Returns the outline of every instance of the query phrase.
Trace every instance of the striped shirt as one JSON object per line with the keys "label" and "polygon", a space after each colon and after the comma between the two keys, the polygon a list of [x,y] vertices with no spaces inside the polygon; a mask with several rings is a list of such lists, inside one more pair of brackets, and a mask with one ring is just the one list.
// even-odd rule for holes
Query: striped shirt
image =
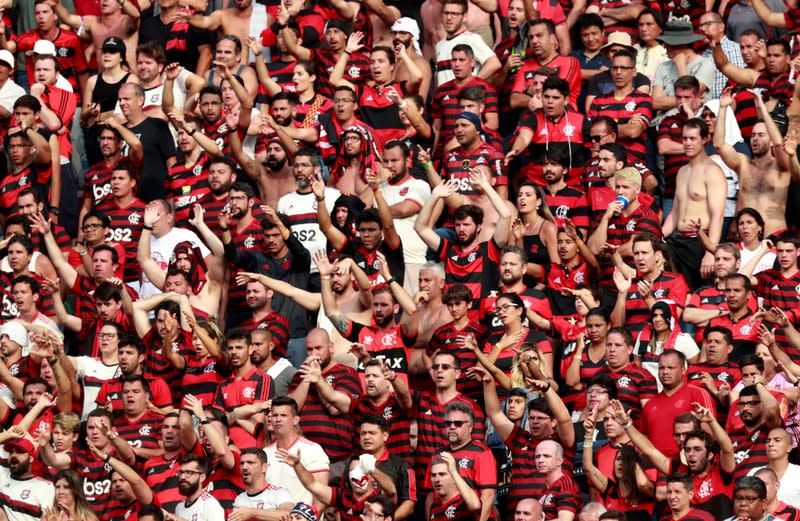
{"label": "striped shirt", "polygon": [[[648,128],[653,116],[653,110],[652,99],[650,95],[634,90],[621,99],[617,99],[613,91],[597,97],[593,100],[587,115],[589,119],[602,115],[610,117],[616,121],[618,125],[626,124],[635,115],[641,116],[640,122],[644,129]],[[628,149],[633,156],[642,161],[646,160],[645,140],[644,136],[634,139],[623,138],[620,136],[617,141]]]}

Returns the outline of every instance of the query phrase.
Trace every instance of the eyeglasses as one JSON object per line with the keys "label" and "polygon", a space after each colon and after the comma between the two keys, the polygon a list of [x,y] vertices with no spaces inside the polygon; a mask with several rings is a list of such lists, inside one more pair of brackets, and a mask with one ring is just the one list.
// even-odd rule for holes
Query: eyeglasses
{"label": "eyeglasses", "polygon": [[611,134],[605,134],[603,135],[591,135],[590,137],[591,141],[597,143],[601,141],[601,140]]}
{"label": "eyeglasses", "polygon": [[753,407],[757,406],[761,404],[761,400],[753,400],[751,401],[740,401],[737,405],[741,408]]}
{"label": "eyeglasses", "polygon": [[448,427],[454,427],[459,428],[463,426],[464,424],[469,423],[465,420],[445,420],[444,424]]}
{"label": "eyeglasses", "polygon": [[503,311],[503,312],[507,311],[511,308],[515,308],[519,306],[515,304],[505,304],[500,306],[496,306],[496,311]]}
{"label": "eyeglasses", "polygon": [[610,69],[613,71],[626,71],[635,69],[635,66],[612,66]]}
{"label": "eyeglasses", "polygon": [[464,16],[464,12],[443,11],[442,14],[443,17],[455,17]]}
{"label": "eyeglasses", "polygon": [[99,338],[103,338],[108,339],[114,338],[118,335],[115,333],[99,333]]}
{"label": "eyeglasses", "polygon": [[431,367],[432,370],[447,370],[454,369],[456,368],[452,365],[448,364],[433,364]]}
{"label": "eyeglasses", "polygon": [[203,473],[203,472],[191,470],[179,470],[178,473],[179,476],[184,475],[190,475],[188,476],[204,474]]}
{"label": "eyeglasses", "polygon": [[761,499],[760,497],[756,496],[743,496],[738,495],[734,496],[733,501],[744,502],[748,502],[746,503],[752,504]]}
{"label": "eyeglasses", "polygon": [[364,513],[363,511],[363,516],[368,519],[382,519],[388,517],[387,515],[381,514],[371,511],[365,511]]}
{"label": "eyeglasses", "polygon": [[83,231],[96,229],[102,227],[102,224],[96,223],[87,223],[82,226]]}

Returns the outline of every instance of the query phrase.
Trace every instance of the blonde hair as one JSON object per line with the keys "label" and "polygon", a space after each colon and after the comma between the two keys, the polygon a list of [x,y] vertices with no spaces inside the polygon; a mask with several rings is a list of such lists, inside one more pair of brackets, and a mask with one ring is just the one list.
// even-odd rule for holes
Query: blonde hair
{"label": "blonde hair", "polygon": [[73,413],[62,412],[54,416],[52,422],[54,426],[58,425],[65,431],[74,434],[78,432],[80,427],[80,417]]}
{"label": "blonde hair", "polygon": [[620,179],[628,181],[636,187],[641,188],[642,184],[642,179],[641,174],[636,168],[632,167],[627,167],[618,171],[614,174],[615,179]]}
{"label": "blonde hair", "polygon": [[535,344],[527,342],[521,344],[518,351],[514,356],[512,361],[511,378],[511,388],[518,387],[527,388],[527,383],[525,380],[525,375],[521,367],[521,365],[525,363],[520,361],[522,354],[531,351],[535,353],[538,358],[538,365],[541,372],[549,377],[548,371],[544,361],[543,354],[539,347]]}

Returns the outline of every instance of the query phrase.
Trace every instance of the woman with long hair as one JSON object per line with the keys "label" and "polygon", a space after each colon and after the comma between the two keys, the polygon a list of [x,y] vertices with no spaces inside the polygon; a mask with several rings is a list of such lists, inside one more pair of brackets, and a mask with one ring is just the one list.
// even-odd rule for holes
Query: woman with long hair
{"label": "woman with long hair", "polygon": [[[765,221],[758,211],[750,207],[746,207],[737,212],[735,218],[740,241],[737,245],[740,252],[740,274],[752,262],[756,263],[752,270],[747,272],[752,275],[773,268],[776,260],[776,255],[773,247],[765,241]],[[768,247],[769,251],[760,257],[762,247]]]}
{"label": "woman with long hair", "polygon": [[645,521],[651,518],[651,514],[654,504],[655,484],[645,472],[642,467],[642,460],[636,449],[629,445],[620,445],[615,458],[612,476],[607,476],[596,467],[593,460],[593,435],[595,427],[595,420],[591,417],[584,421],[583,467],[591,487],[598,491],[606,508],[625,512],[627,519],[633,521]]}
{"label": "woman with long hair", "polygon": [[559,264],[559,260],[557,248],[557,226],[546,201],[546,197],[542,188],[527,181],[521,184],[518,190],[517,201],[517,208],[521,217],[512,224],[513,236],[518,246],[523,247],[528,255],[527,275],[539,282],[543,281],[551,264]]}
{"label": "woman with long hair", "polygon": [[97,521],[97,517],[89,505],[83,492],[82,479],[74,470],[65,469],[58,472],[54,481],[55,494],[52,508],[46,508],[42,516],[42,521]]}
{"label": "woman with long hair", "polygon": [[[656,377],[658,372],[658,358],[661,353],[670,349],[676,349],[684,354],[691,364],[695,362],[700,353],[699,347],[691,336],[682,332],[678,323],[676,323],[674,310],[675,304],[667,301],[656,301],[652,306],[648,323],[639,334],[634,349],[634,360]],[[644,342],[642,338],[650,338]]]}
{"label": "woman with long hair", "polygon": [[318,82],[317,67],[315,63],[307,60],[298,60],[295,65],[292,79],[298,99],[298,103],[296,106],[296,119],[302,128],[314,127],[318,123],[320,114],[330,112],[333,108],[332,100],[318,93]]}
{"label": "woman with long hair", "polygon": [[564,402],[574,402],[574,410],[581,409],[585,404],[585,395],[582,391],[593,376],[606,366],[606,336],[611,326],[609,317],[606,311],[599,307],[594,307],[588,311],[584,319],[584,332],[577,337],[576,341],[567,345],[562,356],[561,371],[564,376],[564,381],[569,388],[564,394]]}

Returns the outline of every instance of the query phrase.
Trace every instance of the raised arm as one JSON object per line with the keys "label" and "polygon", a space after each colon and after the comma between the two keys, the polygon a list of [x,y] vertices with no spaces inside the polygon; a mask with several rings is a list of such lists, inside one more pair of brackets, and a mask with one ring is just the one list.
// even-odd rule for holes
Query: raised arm
{"label": "raised arm", "polygon": [[670,472],[670,460],[654,446],[650,439],[639,431],[634,425],[629,415],[618,400],[613,400],[607,412],[620,424],[633,443],[639,451],[650,459],[656,469],[661,473],[666,474]]}
{"label": "raised arm", "polygon": [[141,232],[137,249],[137,260],[143,272],[147,277],[157,288],[162,289],[166,280],[166,274],[152,258],[150,243],[152,232],[152,226],[161,216],[161,205],[148,204],[143,213],[144,226]]}
{"label": "raised arm", "polygon": [[[259,39],[252,36],[248,36],[247,43],[249,48],[254,54],[256,58],[255,65],[255,69],[259,82],[267,91],[271,97],[282,91],[280,85],[271,78],[262,53],[263,49],[262,45]],[[290,38],[287,38],[287,33],[291,36],[291,40],[296,46],[296,41],[294,38],[294,34],[288,27],[281,30],[288,51]],[[310,59],[310,53],[308,58],[303,58],[298,57],[298,59]]]}
{"label": "raised arm", "polygon": [[318,225],[332,247],[338,249],[343,248],[347,241],[347,238],[341,230],[334,226],[329,210],[327,209],[325,197],[325,187],[321,175],[317,174],[310,181],[310,186],[317,202]]}
{"label": "raised arm", "polygon": [[713,58],[717,69],[734,82],[740,85],[748,87],[753,87],[758,79],[758,72],[754,70],[739,67],[731,63],[725,54],[719,42],[713,47]]}
{"label": "raised arm", "polygon": [[602,494],[605,492],[608,486],[608,477],[603,474],[595,465],[593,459],[593,442],[595,427],[595,420],[596,412],[593,412],[591,416],[584,421],[584,438],[582,456],[583,468],[592,487]]}
{"label": "raised arm", "polygon": [[768,135],[770,139],[772,149],[779,167],[783,170],[789,170],[789,157],[783,146],[784,140],[781,132],[764,103],[763,99],[758,91],[754,89],[749,89],[756,101],[756,106],[759,117],[762,119],[766,127]]}
{"label": "raised arm", "polygon": [[111,466],[113,470],[119,473],[122,478],[129,482],[138,501],[143,505],[151,504],[154,498],[154,494],[152,490],[138,472],[114,456],[100,450],[89,441],[87,441],[88,448],[95,454],[95,456]]}
{"label": "raised arm", "polygon": [[321,282],[321,292],[323,308],[326,315],[339,333],[344,335],[351,329],[352,321],[343,314],[338,307],[331,286],[330,277],[336,266],[331,265],[324,250],[320,250],[315,253],[314,260],[319,270]]}
{"label": "raised arm", "polygon": [[241,272],[236,275],[236,281],[238,285],[246,285],[249,281],[254,280],[259,282],[269,289],[290,299],[308,311],[315,312],[319,310],[321,303],[320,294],[308,292],[295,287],[287,283],[258,273]]}
{"label": "raised arm", "polygon": [[785,13],[774,11],[768,6],[764,0],[751,0],[751,5],[753,9],[762,22],[767,26],[779,29],[786,28]]}
{"label": "raised arm", "polygon": [[65,259],[52,233],[50,223],[40,212],[29,216],[32,229],[36,230],[43,236],[48,256],[63,282],[71,289],[74,285],[78,276],[77,272]]}
{"label": "raised arm", "polygon": [[289,465],[295,472],[299,480],[305,489],[309,491],[319,501],[325,505],[330,505],[332,500],[333,494],[331,487],[318,482],[314,478],[313,474],[304,467],[300,460],[300,452],[292,453],[282,449],[278,449],[276,453],[278,461]]}
{"label": "raised arm", "polygon": [[454,194],[458,184],[457,180],[451,180],[446,183],[441,183],[435,186],[432,191],[431,196],[420,211],[414,224],[414,230],[428,247],[435,252],[439,249],[442,239],[436,232],[430,222],[434,208],[440,199],[445,199]]}
{"label": "raised arm", "polygon": [[351,54],[360,51],[364,46],[362,43],[364,35],[361,31],[356,31],[349,36],[347,41],[346,48],[337,61],[334,68],[329,77],[329,81],[334,87],[347,86],[355,90],[357,90],[353,84],[343,79],[349,60]]}
{"label": "raised arm", "polygon": [[503,412],[497,393],[497,388],[494,380],[487,370],[479,366],[475,366],[469,370],[474,378],[480,381],[483,387],[483,393],[486,416],[491,422],[498,435],[505,441],[510,437],[514,429],[514,422],[509,419]]}
{"label": "raised arm", "polygon": [[352,400],[348,394],[337,390],[324,378],[323,379],[319,361],[315,359],[310,359],[300,367],[298,371],[302,376],[305,381],[315,386],[321,398],[340,413],[345,414],[349,412]]}

